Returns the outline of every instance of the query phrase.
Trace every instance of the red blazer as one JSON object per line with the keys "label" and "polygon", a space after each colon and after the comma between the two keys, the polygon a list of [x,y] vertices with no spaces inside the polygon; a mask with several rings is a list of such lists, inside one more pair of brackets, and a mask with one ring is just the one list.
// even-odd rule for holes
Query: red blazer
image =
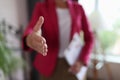
{"label": "red blazer", "polygon": [[[59,46],[59,32],[58,21],[56,11],[55,3],[51,1],[50,2],[48,1],[47,3],[43,2],[39,3],[37,3],[33,12],[33,15],[31,20],[28,26],[25,31],[24,35],[23,36],[23,42],[25,42],[24,39],[29,33],[31,33],[33,28],[37,21],[39,17],[40,16],[44,16],[45,20],[42,29],[42,34],[45,38],[47,42],[48,48],[48,55],[46,56],[42,56],[41,54],[37,54],[36,59],[35,57],[34,65],[37,70],[42,74],[46,76],[50,76],[55,68],[58,56]],[[87,21],[87,19],[83,9],[82,6],[77,3],[72,2],[69,0],[67,2],[71,16],[72,22],[71,29],[72,27],[71,34],[70,40],[71,40],[75,32],[78,32],[83,31],[84,33],[84,39],[85,43],[82,49],[81,54],[79,57],[79,61],[80,60],[86,65],[87,65],[89,58],[93,45],[93,35],[89,25]],[[25,49],[29,49],[24,43],[23,44],[23,48]]]}

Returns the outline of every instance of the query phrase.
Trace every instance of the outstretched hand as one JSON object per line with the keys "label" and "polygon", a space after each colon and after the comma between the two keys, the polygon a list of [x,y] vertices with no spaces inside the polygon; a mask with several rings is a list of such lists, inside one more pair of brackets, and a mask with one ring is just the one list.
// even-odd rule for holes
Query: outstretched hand
{"label": "outstretched hand", "polygon": [[43,22],[44,24],[44,19],[41,15],[39,18],[39,19],[33,29],[33,32],[27,36],[26,41],[27,45],[31,48],[40,53],[44,56],[48,55],[47,54],[47,50],[48,51],[46,42],[45,38],[41,36],[41,29]]}

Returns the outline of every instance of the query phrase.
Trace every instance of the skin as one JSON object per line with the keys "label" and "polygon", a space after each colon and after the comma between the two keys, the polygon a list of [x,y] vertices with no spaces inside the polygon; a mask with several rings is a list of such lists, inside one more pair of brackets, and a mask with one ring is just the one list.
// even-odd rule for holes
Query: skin
{"label": "skin", "polygon": [[48,51],[46,42],[45,38],[41,36],[41,29],[43,22],[44,24],[44,19],[41,15],[35,26],[33,29],[33,32],[27,36],[26,41],[27,45],[31,48],[40,53],[44,56],[48,55],[47,54],[47,50]]}

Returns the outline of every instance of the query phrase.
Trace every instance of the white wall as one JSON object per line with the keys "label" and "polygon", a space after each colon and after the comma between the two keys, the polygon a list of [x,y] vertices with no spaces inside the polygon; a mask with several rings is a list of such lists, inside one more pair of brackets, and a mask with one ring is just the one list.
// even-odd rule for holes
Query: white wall
{"label": "white wall", "polygon": [[14,26],[18,27],[19,25],[23,25],[23,26],[27,24],[27,13],[26,0],[0,0],[0,20],[4,18],[8,23],[13,25]]}
{"label": "white wall", "polygon": [[27,9],[27,2],[26,4],[27,0],[16,0],[17,8],[18,16],[18,20],[20,21],[18,21],[20,25],[22,25],[26,27],[28,20],[27,22],[28,17],[27,12],[28,12]]}

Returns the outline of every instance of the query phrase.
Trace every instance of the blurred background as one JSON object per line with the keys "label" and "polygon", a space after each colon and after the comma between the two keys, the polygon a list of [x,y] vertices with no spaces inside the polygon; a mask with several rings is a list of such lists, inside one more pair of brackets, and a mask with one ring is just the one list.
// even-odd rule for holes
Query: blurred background
{"label": "blurred background", "polygon": [[[95,39],[95,45],[91,58],[88,71],[87,72],[87,80],[119,80],[120,78],[120,29],[120,4],[119,6],[120,1],[118,0],[78,0],[78,1],[84,8],[89,20],[94,33]],[[31,16],[34,6],[37,1],[44,1],[42,0],[0,0],[0,80],[41,80],[39,79],[39,75],[37,72],[33,67],[31,63],[34,59],[34,56],[37,54],[34,52],[30,52],[33,54],[29,54],[29,53],[22,50],[21,45],[21,38],[25,28],[30,20]]]}

